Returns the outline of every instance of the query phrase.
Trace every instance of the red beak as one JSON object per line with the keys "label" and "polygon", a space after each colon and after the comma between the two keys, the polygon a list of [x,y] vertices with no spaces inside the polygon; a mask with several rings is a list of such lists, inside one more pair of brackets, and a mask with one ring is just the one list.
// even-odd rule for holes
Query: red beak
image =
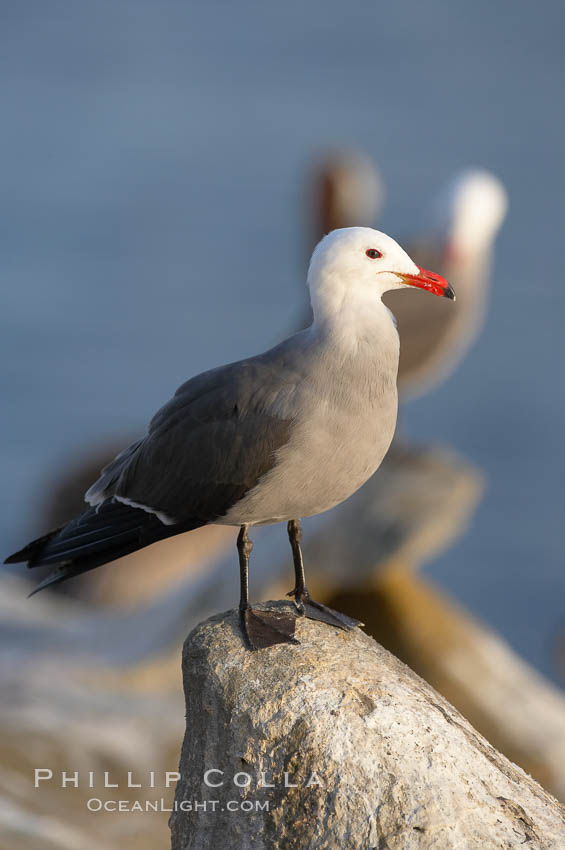
{"label": "red beak", "polygon": [[456,296],[454,291],[450,284],[441,276],[435,273],[419,267],[419,274],[403,274],[396,272],[397,275],[403,279],[406,283],[428,291],[438,296],[449,298],[451,300],[455,300]]}

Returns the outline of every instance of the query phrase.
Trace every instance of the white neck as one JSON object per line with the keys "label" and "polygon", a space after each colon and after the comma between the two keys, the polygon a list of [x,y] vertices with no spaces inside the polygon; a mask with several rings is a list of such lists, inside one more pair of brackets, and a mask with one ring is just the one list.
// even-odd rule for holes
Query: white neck
{"label": "white neck", "polygon": [[361,297],[357,298],[350,291],[345,298],[338,297],[332,292],[330,297],[321,297],[318,290],[311,298],[314,318],[312,330],[316,336],[325,338],[335,349],[339,349],[345,354],[357,354],[362,347],[366,353],[373,352],[376,358],[385,348],[387,356],[398,357],[399,345],[398,334],[394,320],[389,310],[383,303],[379,293],[375,293],[374,298]]}

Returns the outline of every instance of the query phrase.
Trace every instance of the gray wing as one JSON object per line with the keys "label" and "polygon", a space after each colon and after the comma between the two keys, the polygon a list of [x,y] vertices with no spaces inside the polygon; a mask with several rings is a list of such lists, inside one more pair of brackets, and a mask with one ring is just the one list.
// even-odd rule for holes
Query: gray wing
{"label": "gray wing", "polygon": [[[86,500],[95,506],[114,495],[165,516],[168,521],[180,522],[193,518],[207,523],[223,515],[252,488],[274,464],[276,451],[288,441],[292,424],[292,396],[300,375],[284,344],[263,355],[200,374],[182,385],[171,399],[152,419],[147,435],[120,454],[103,470],[100,478],[86,494]],[[277,415],[277,409],[285,411],[284,416]]]}

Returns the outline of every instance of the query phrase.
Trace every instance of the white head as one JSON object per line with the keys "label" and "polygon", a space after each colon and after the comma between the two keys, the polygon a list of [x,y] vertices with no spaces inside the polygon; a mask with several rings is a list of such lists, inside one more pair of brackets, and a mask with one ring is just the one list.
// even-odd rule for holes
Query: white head
{"label": "white head", "polygon": [[489,172],[481,170],[467,170],[460,173],[447,184],[437,197],[428,215],[429,225],[434,233],[440,236],[447,251],[457,256],[472,256],[488,251],[505,218],[508,204],[506,191],[501,181]]}
{"label": "white head", "polygon": [[393,289],[415,286],[454,300],[453,290],[443,278],[416,265],[394,239],[379,231],[366,227],[352,227],[335,230],[323,238],[314,251],[309,267],[308,280],[314,314],[339,313],[352,302],[368,308],[371,303],[379,303],[384,292]]}

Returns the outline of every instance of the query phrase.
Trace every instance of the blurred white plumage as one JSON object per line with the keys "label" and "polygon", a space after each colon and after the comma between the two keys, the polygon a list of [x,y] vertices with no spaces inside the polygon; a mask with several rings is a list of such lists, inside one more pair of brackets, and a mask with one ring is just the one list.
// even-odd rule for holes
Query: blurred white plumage
{"label": "blurred white plumage", "polygon": [[389,292],[383,299],[396,316],[401,342],[398,385],[402,395],[411,397],[423,394],[451,374],[463,358],[480,331],[486,310],[494,241],[506,214],[507,198],[503,185],[495,176],[485,171],[469,170],[458,174],[438,195],[432,204],[421,235],[408,243],[410,252],[420,266],[429,264],[450,281],[457,293],[457,301],[449,311],[440,303],[429,305],[429,299],[421,298],[419,292]]}

